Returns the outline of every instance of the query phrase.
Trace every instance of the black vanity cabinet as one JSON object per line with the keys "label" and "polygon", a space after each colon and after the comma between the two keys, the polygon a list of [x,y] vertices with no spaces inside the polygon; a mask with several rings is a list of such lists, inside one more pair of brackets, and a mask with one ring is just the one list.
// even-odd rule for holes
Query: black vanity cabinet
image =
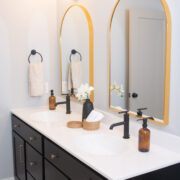
{"label": "black vanity cabinet", "polygon": [[13,143],[14,153],[14,164],[15,176],[16,180],[104,180],[105,178],[93,170],[61,148],[49,140],[31,127],[22,121],[18,118],[12,114]]}
{"label": "black vanity cabinet", "polygon": [[[12,114],[13,143],[14,153],[14,163],[15,179],[18,180],[105,180],[105,178],[86,165],[57,145],[45,137],[28,125]],[[154,179],[161,180],[180,180],[180,163],[169,167],[136,177],[130,178],[130,180],[150,180]]]}
{"label": "black vanity cabinet", "polygon": [[43,145],[43,139],[42,135],[13,115],[12,116],[12,121],[13,137],[14,157],[14,166],[15,178],[18,180],[43,180],[43,155],[42,151]]}

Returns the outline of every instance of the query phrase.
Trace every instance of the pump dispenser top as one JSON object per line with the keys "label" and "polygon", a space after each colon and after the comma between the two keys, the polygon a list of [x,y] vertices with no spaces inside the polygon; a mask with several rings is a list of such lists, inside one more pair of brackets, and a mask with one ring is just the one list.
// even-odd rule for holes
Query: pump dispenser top
{"label": "pump dispenser top", "polygon": [[147,126],[147,119],[142,119],[143,121],[143,125],[142,126],[143,128],[147,128],[148,124]]}
{"label": "pump dispenser top", "polygon": [[54,96],[54,90],[51,90],[51,96]]}

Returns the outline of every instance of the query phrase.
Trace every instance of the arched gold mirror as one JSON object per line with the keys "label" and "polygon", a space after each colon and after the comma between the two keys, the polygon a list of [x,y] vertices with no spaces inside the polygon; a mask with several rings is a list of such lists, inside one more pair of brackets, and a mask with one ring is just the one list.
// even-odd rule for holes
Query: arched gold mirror
{"label": "arched gold mirror", "polygon": [[[62,22],[60,28],[60,57],[61,87],[61,94],[71,94],[72,97],[75,97],[76,92],[80,85],[88,83],[90,86],[94,86],[94,82],[93,53],[93,27],[91,18],[86,8],[80,5],[71,5],[66,11],[63,17]],[[92,102],[94,98],[93,92],[90,98]]]}
{"label": "arched gold mirror", "polygon": [[143,117],[154,117],[152,121],[164,125],[168,125],[169,111],[169,102],[170,80],[171,35],[171,18],[169,9],[166,0],[152,0],[148,1],[140,0],[118,0],[113,10],[109,25],[109,88],[109,109],[116,111],[122,111],[125,109],[129,110],[131,115],[137,116],[137,108],[148,108],[143,113]]}

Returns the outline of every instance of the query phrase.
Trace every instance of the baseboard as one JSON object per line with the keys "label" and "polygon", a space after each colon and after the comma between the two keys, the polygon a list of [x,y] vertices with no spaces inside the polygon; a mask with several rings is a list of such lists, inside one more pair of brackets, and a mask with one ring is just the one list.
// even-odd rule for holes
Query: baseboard
{"label": "baseboard", "polygon": [[15,178],[13,177],[8,177],[10,178],[0,179],[3,180],[15,180]]}

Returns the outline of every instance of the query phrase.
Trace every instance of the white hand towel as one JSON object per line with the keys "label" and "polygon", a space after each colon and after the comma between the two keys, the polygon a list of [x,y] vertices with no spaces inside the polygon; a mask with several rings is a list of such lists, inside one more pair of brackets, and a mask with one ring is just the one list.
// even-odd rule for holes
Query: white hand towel
{"label": "white hand towel", "polygon": [[104,118],[104,115],[101,113],[94,110],[92,111],[91,112],[88,116],[86,120],[88,122],[95,122],[99,121]]}
{"label": "white hand towel", "polygon": [[72,87],[75,90],[77,90],[80,86],[82,83],[82,62],[80,61],[73,61],[69,63],[68,81],[68,90],[70,91]]}
{"label": "white hand towel", "polygon": [[40,96],[44,95],[45,91],[44,76],[43,67],[43,63],[39,62],[41,63],[30,63],[29,66],[29,95],[34,97],[35,96]]}

